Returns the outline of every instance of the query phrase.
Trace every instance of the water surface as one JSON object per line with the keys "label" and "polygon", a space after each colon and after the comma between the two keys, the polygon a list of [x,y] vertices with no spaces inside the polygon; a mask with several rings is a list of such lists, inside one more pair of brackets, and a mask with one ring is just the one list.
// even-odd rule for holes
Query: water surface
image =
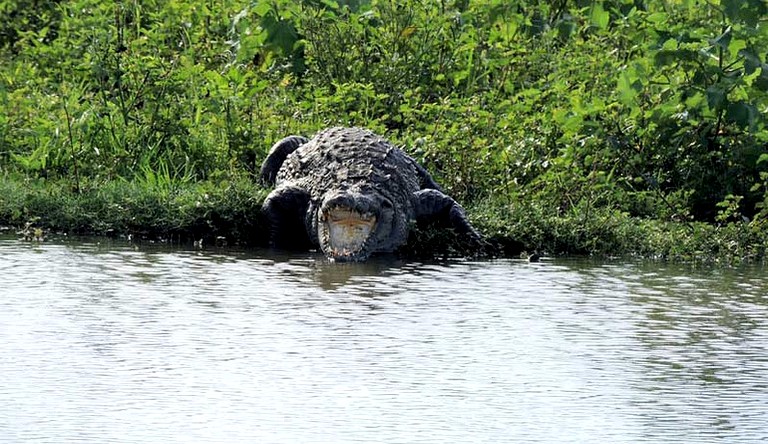
{"label": "water surface", "polygon": [[281,255],[268,251],[174,249],[104,240],[28,243],[5,237],[0,242],[0,443],[323,443],[596,442],[639,443],[766,442],[768,438],[768,291],[763,268],[702,269],[653,263],[553,260],[535,264],[513,260],[420,263],[381,259],[362,264],[333,264],[316,255]]}

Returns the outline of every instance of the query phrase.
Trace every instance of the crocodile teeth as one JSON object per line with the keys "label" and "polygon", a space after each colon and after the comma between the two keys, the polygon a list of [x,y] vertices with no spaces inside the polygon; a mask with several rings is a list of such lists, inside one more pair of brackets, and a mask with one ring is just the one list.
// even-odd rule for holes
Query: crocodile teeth
{"label": "crocodile teeth", "polygon": [[335,257],[350,257],[355,255],[361,251],[375,226],[376,218],[373,214],[369,213],[362,214],[357,211],[346,208],[333,208],[325,213],[324,218],[327,228],[330,251]]}

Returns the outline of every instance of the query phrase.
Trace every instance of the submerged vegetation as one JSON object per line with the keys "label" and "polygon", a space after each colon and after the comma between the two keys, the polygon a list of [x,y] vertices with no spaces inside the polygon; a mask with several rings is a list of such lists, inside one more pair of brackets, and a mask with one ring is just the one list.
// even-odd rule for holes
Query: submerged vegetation
{"label": "submerged vegetation", "polygon": [[[181,1],[9,0],[0,4],[0,97],[0,224],[22,227],[30,224],[50,230],[107,234],[134,234],[182,240],[204,238],[251,244],[264,243],[260,204],[267,191],[255,182],[258,167],[272,143],[289,134],[310,135],[330,125],[359,125],[384,134],[422,162],[451,195],[464,204],[475,224],[493,240],[502,255],[536,250],[553,254],[637,255],[686,260],[763,261],[768,240],[768,64],[768,6],[764,0],[464,0],[431,2],[380,0],[269,0]],[[409,248],[445,243],[427,229]]]}

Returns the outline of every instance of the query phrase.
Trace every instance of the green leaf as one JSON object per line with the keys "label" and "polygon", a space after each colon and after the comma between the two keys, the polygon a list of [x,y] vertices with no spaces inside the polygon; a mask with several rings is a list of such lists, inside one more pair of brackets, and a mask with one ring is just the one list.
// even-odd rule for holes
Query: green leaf
{"label": "green leaf", "polygon": [[617,84],[617,89],[619,93],[619,99],[622,104],[630,106],[635,104],[635,100],[637,96],[638,90],[636,80],[635,82],[625,70],[619,77]]}
{"label": "green leaf", "polygon": [[688,109],[697,109],[701,107],[704,100],[704,95],[698,92],[685,99],[685,104]]}
{"label": "green leaf", "polygon": [[283,56],[291,55],[295,44],[299,39],[296,29],[291,21],[277,19],[272,13],[262,17],[261,24],[262,28],[267,32],[267,37],[266,41],[270,46],[272,50]]}
{"label": "green leaf", "polygon": [[673,64],[675,63],[687,61],[692,62],[698,62],[700,58],[700,54],[695,51],[687,49],[682,49],[678,50],[659,50],[654,56],[654,63],[659,67]]}
{"label": "green leaf", "polygon": [[400,33],[399,38],[400,38],[405,40],[409,38],[415,33],[417,29],[416,26],[411,25],[404,28]]}
{"label": "green leaf", "polygon": [[729,104],[725,117],[729,121],[743,128],[750,127],[756,123],[758,116],[758,110],[754,105],[742,101]]}
{"label": "green leaf", "polygon": [[756,28],[760,20],[768,11],[768,4],[763,0],[721,0],[723,11],[728,19],[733,22],[743,24],[752,28]]}
{"label": "green leaf", "polygon": [[719,110],[723,108],[726,102],[726,95],[723,89],[717,86],[711,86],[706,90],[707,100],[707,104],[711,110]]}
{"label": "green leaf", "polygon": [[679,44],[677,40],[672,38],[668,38],[664,43],[662,47],[663,50],[669,51],[673,51],[677,49]]}
{"label": "green leaf", "polygon": [[714,39],[710,40],[710,43],[715,46],[719,47],[726,50],[728,49],[731,41],[732,35],[732,28],[729,26],[721,35]]}
{"label": "green leaf", "polygon": [[593,5],[590,18],[592,24],[597,27],[601,29],[605,29],[608,27],[610,20],[610,16],[609,12],[604,10],[602,2],[595,2]]}
{"label": "green leaf", "polygon": [[721,4],[722,4],[725,14],[731,21],[738,19],[741,3],[742,0],[722,0]]}
{"label": "green leaf", "polygon": [[559,38],[563,40],[567,40],[576,32],[577,28],[576,24],[570,20],[561,20],[557,25],[557,33]]}
{"label": "green leaf", "polygon": [[667,13],[663,12],[658,12],[650,14],[646,17],[646,21],[647,20],[655,25],[661,25],[667,22],[668,18],[669,18]]}
{"label": "green leaf", "polygon": [[270,12],[271,8],[271,4],[268,2],[256,2],[255,6],[253,8],[253,12],[260,17],[264,17],[265,16]]}
{"label": "green leaf", "polygon": [[761,70],[760,75],[753,81],[752,86],[757,89],[761,91],[768,92],[768,69],[764,66]]}
{"label": "green leaf", "polygon": [[737,53],[744,58],[744,62],[745,74],[749,75],[753,73],[756,69],[762,67],[762,62],[759,56],[755,53],[754,48],[748,48],[742,49]]}
{"label": "green leaf", "polygon": [[728,48],[727,48],[729,53],[732,54],[740,54],[743,49],[747,47],[747,43],[745,40],[741,39],[732,39],[729,44]]}

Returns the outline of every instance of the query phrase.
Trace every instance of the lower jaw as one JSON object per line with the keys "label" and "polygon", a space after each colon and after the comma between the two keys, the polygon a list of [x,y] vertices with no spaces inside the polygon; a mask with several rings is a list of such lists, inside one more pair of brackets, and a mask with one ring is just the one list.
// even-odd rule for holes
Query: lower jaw
{"label": "lower jaw", "polygon": [[356,262],[365,261],[368,256],[361,251],[349,252],[351,251],[339,251],[332,248],[326,251],[326,255],[330,260],[338,262]]}
{"label": "lower jaw", "polygon": [[319,227],[321,249],[330,260],[341,262],[357,262],[364,261],[368,258],[369,254],[366,247],[367,242],[367,238],[371,231],[372,227],[366,231],[361,233],[354,230],[342,224],[335,226],[329,223],[324,223]]}

